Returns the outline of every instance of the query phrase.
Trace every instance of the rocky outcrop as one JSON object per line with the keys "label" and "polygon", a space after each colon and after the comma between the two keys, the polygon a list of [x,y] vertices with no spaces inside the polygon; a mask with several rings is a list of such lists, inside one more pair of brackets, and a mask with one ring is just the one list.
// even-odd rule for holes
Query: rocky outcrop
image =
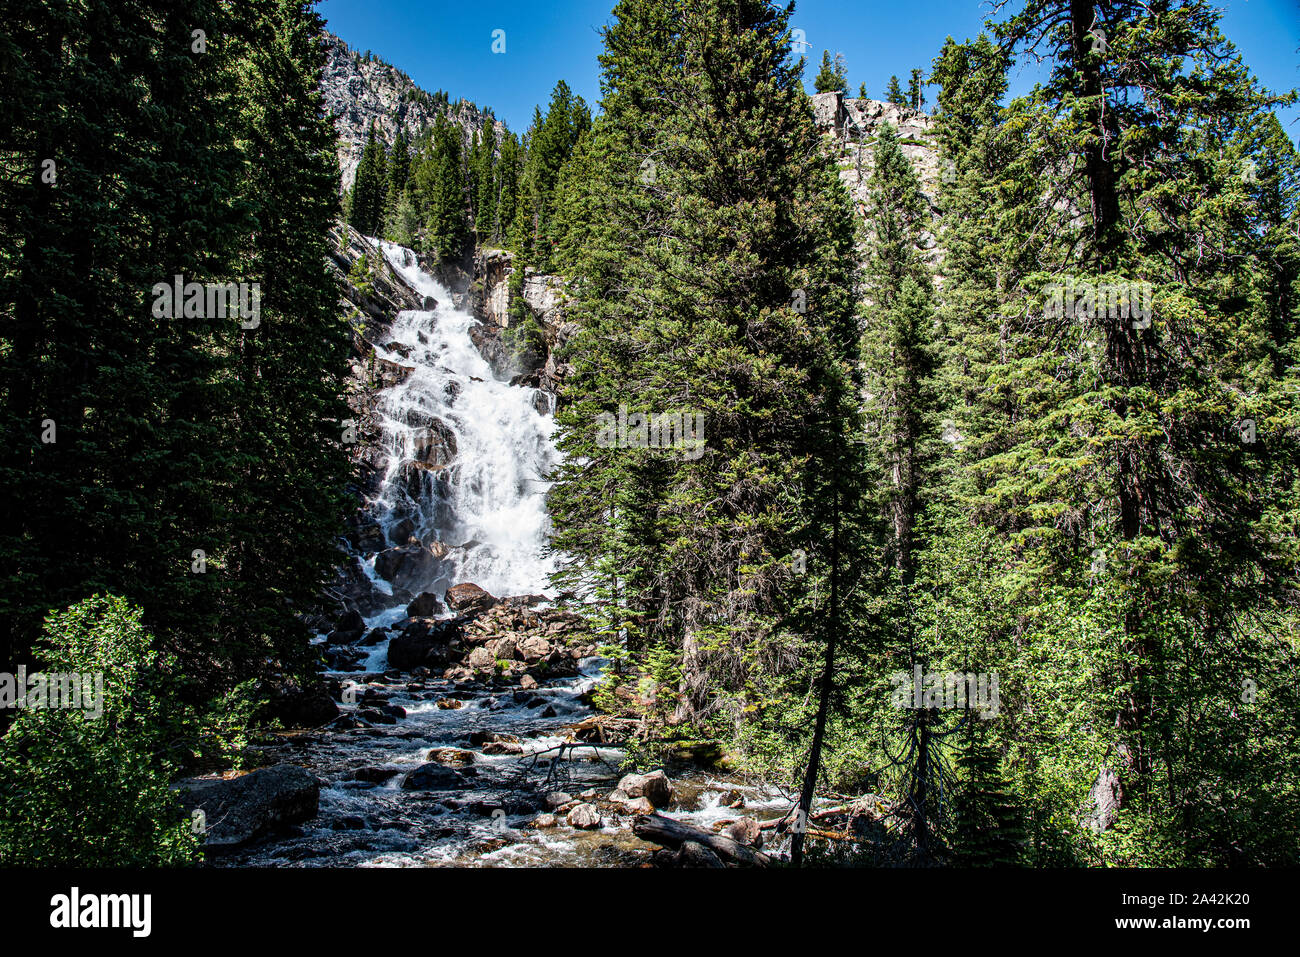
{"label": "rocky outcrop", "polygon": [[420,88],[403,71],[372,56],[364,56],[336,37],[327,34],[327,57],[320,84],[326,110],[333,119],[338,136],[338,155],[343,190],[352,185],[370,124],[374,123],[377,136],[390,148],[400,128],[412,141],[433,124],[438,116],[445,116],[461,130],[465,145],[469,144],[470,136],[490,124],[501,133],[505,126],[468,101],[448,102],[444,94],[431,94]]}
{"label": "rocky outcrop", "polygon": [[[933,120],[928,114],[907,107],[871,99],[845,98],[837,91],[813,96],[814,116],[818,126],[830,139],[839,160],[840,177],[851,195],[857,216],[865,217],[869,208],[869,183],[874,167],[874,141],[881,127],[888,123],[895,128],[902,151],[912,165],[919,179],[922,193],[930,205],[932,220],[938,217],[937,198],[942,174],[938,146],[933,134]],[[933,233],[927,232],[922,235],[929,248],[928,260],[932,266],[939,266],[943,257]]]}
{"label": "rocky outcrop", "polygon": [[183,807],[203,837],[205,847],[210,850],[235,848],[272,834],[288,826],[307,821],[317,816],[320,781],[301,767],[285,764],[259,770],[234,778],[197,778],[179,782],[177,786]]}

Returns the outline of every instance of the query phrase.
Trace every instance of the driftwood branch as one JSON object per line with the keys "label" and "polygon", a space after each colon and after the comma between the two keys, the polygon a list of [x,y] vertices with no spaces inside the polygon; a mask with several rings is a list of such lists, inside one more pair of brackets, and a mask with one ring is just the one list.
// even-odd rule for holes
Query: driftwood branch
{"label": "driftwood branch", "polygon": [[771,862],[767,855],[739,843],[727,837],[653,813],[639,817],[634,823],[633,832],[637,837],[671,849],[676,849],[686,842],[694,842],[707,847],[726,861],[746,866],[765,867]]}

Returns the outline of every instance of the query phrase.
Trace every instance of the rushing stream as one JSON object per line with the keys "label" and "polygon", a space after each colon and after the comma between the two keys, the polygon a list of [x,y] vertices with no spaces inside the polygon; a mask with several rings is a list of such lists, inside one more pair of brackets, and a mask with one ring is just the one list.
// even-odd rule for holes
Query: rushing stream
{"label": "rushing stream", "polygon": [[[306,766],[324,782],[317,818],[289,836],[226,856],[221,862],[236,865],[378,866],[465,865],[629,865],[643,862],[650,847],[631,835],[630,816],[608,814],[598,830],[567,827],[562,813],[555,827],[533,826],[556,792],[602,800],[617,783],[622,752],[613,747],[579,746],[557,760],[567,727],[592,714],[583,697],[600,679],[602,660],[583,658],[577,676],[554,678],[531,690],[389,670],[386,640],[372,646],[359,671],[331,673],[344,686],[344,716],[387,711],[382,721],[284,737],[270,758]],[[472,581],[497,597],[545,594],[553,560],[547,552],[546,476],[557,462],[551,396],[499,380],[469,334],[478,321],[467,310],[454,308],[448,291],[420,268],[412,251],[385,243],[379,247],[393,268],[417,291],[436,300],[436,309],[399,313],[377,355],[415,370],[378,397],[387,463],[373,510],[389,538],[435,541],[448,549],[433,575],[410,590],[442,594],[453,584]],[[673,777],[678,798],[672,815],[703,825],[738,814],[727,805],[742,800],[751,815],[769,816],[789,803],[767,790],[695,772]],[[385,628],[406,617],[404,600],[365,619],[367,628]],[[407,774],[423,766],[433,768],[427,787],[403,789]],[[392,587],[376,574],[372,554],[364,565],[382,594],[393,595]]]}

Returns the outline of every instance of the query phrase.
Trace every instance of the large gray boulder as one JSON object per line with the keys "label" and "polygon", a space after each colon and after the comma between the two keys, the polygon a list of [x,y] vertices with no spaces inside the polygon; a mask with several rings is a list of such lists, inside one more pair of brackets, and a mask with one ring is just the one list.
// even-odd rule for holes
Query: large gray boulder
{"label": "large gray boulder", "polygon": [[195,830],[203,835],[204,846],[211,850],[227,849],[247,844],[289,826],[310,820],[317,815],[320,780],[299,766],[282,764],[230,779],[188,779],[177,784],[183,807],[194,823]]}
{"label": "large gray boulder", "polygon": [[646,798],[656,808],[666,807],[671,803],[673,794],[671,783],[663,770],[657,770],[649,774],[627,774],[618,783],[617,790],[623,792],[629,799]]}

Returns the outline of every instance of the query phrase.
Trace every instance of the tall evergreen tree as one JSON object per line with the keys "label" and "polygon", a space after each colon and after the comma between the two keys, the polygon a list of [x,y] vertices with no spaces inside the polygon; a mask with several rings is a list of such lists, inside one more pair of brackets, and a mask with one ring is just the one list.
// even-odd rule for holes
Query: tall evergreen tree
{"label": "tall evergreen tree", "polygon": [[904,106],[908,105],[908,100],[903,92],[897,76],[891,75],[887,88],[886,98],[888,103]]}
{"label": "tall evergreen tree", "polygon": [[371,236],[377,234],[384,214],[386,191],[384,176],[386,166],[383,144],[377,140],[373,120],[368,127],[365,145],[355,173],[355,177],[348,204],[349,214],[348,223],[364,235]]}
{"label": "tall evergreen tree", "polygon": [[[558,416],[567,463],[552,494],[559,547],[599,570],[594,582],[573,569],[568,576],[605,596],[608,616],[626,630],[631,654],[672,648],[676,688],[661,682],[657,693],[677,722],[731,723],[756,685],[773,695],[813,618],[796,622],[797,606],[809,611],[814,601],[790,570],[793,549],[824,549],[814,563],[824,577],[832,487],[850,484],[857,470],[842,465],[855,424],[856,282],[850,209],[788,53],[787,15],[757,0],[623,0],[605,34],[603,123],[596,136],[590,194],[597,210],[589,244],[573,275],[580,329],[568,353],[575,368],[570,404]],[[620,404],[635,412],[701,414],[704,447],[689,455],[621,445],[600,432],[601,414],[618,415]],[[804,741],[803,723],[787,711],[785,733]],[[815,627],[812,647],[826,651],[825,624]],[[856,497],[838,488],[847,510]]]}
{"label": "tall evergreen tree", "polygon": [[824,51],[820,69],[814,81],[815,91],[819,93],[838,91],[847,95],[848,87],[847,75],[843,62],[843,57],[838,53],[833,61],[828,51]]}
{"label": "tall evergreen tree", "polygon": [[920,111],[925,103],[923,72],[920,68],[911,70],[907,97],[909,105],[915,110]]}

